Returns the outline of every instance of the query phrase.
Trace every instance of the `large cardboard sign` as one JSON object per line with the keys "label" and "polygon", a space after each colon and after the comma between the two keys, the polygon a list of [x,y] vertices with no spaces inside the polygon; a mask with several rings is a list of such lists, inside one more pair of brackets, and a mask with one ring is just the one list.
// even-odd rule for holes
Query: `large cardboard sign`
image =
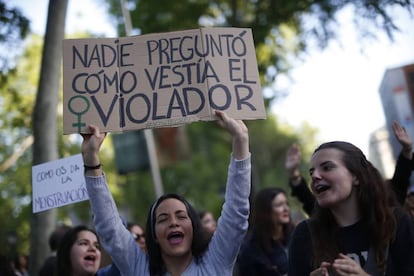
{"label": "large cardboard sign", "polygon": [[32,169],[32,207],[33,213],[35,213],[86,200],[89,199],[85,184],[82,155],[78,154],[73,156],[45,163],[33,166]]}
{"label": "large cardboard sign", "polygon": [[223,110],[235,119],[264,119],[266,116],[258,71],[255,51],[251,29],[245,28],[204,28],[176,32],[153,34],[130,37],[86,39],[65,39],[63,45],[64,134],[90,132],[87,128],[89,124],[95,124],[101,129],[109,132],[114,131],[174,126],[201,120],[206,121],[215,120],[214,109]]}

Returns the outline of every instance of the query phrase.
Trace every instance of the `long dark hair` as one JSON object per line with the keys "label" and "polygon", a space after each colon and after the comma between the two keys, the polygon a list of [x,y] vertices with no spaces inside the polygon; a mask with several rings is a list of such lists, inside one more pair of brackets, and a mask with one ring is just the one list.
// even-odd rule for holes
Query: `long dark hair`
{"label": "long dark hair", "polygon": [[[287,198],[285,191],[282,189],[274,187],[270,187],[261,189],[256,195],[253,202],[252,207],[251,228],[252,238],[265,252],[270,253],[272,248],[274,228],[274,224],[272,220],[272,202],[274,198],[280,194],[284,194]],[[290,235],[293,229],[293,225],[290,221],[290,223],[282,225],[282,229],[281,238],[277,242],[284,246],[288,244]]]}
{"label": "long dark hair", "polygon": [[181,201],[185,206],[188,214],[191,220],[193,231],[193,239],[191,247],[191,251],[197,262],[199,262],[203,253],[204,253],[207,248],[209,240],[207,233],[203,229],[197,212],[185,198],[177,194],[170,193],[162,196],[155,201],[150,209],[147,217],[146,230],[146,243],[149,259],[149,267],[150,275],[163,275],[166,271],[165,265],[162,258],[161,249],[159,245],[156,241],[155,224],[156,218],[155,216],[156,210],[160,203],[167,199],[175,199]]}
{"label": "long dark hair", "polygon": [[55,275],[62,276],[70,276],[73,274],[73,270],[70,256],[71,248],[78,238],[79,232],[84,231],[88,231],[94,233],[99,243],[99,238],[95,231],[83,225],[78,226],[74,227],[67,231],[63,237],[61,241],[57,252],[57,256],[56,271]]}
{"label": "long dark hair", "polygon": [[[356,192],[359,209],[361,213],[361,222],[369,238],[370,245],[373,249],[376,255],[376,261],[379,271],[385,272],[386,260],[385,252],[388,245],[395,237],[397,224],[395,216],[392,209],[389,204],[389,195],[390,191],[381,174],[366,158],[362,151],[351,143],[339,141],[335,141],[322,144],[313,152],[315,153],[323,149],[336,149],[342,152],[342,161],[349,172],[354,175],[359,182]],[[313,258],[312,265],[315,269],[323,261],[331,262],[335,259],[339,252],[335,236],[339,228],[332,214],[328,208],[322,208],[317,204],[315,204],[315,209],[310,221],[312,236]]]}

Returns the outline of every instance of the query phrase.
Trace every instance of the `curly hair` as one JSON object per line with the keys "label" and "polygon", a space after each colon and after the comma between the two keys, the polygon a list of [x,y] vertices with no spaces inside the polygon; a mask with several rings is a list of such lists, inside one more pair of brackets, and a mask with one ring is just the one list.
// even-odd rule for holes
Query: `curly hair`
{"label": "curly hair", "polygon": [[[337,141],[321,144],[314,152],[314,154],[319,151],[325,149],[336,149],[342,152],[342,159],[348,171],[356,177],[360,185],[356,188],[357,200],[361,214],[361,221],[366,233],[368,233],[370,243],[375,253],[376,261],[379,271],[385,272],[386,260],[385,251],[390,242],[395,238],[397,225],[397,221],[392,208],[389,204],[390,191],[381,174],[366,158],[361,150],[352,144],[347,142]],[[322,260],[331,262],[335,259],[339,252],[337,247],[336,236],[339,227],[329,209],[323,208],[316,204],[310,223],[310,227],[312,236],[312,250],[313,256],[312,265],[314,268],[318,267]]]}

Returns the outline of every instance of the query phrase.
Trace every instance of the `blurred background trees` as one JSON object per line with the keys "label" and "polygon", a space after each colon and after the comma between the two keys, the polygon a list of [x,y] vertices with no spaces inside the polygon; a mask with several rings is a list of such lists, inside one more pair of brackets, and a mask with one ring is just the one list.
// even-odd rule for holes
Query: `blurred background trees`
{"label": "blurred background trees", "polygon": [[[130,12],[135,34],[170,31],[202,27],[219,26],[250,27],[253,31],[264,98],[267,106],[285,94],[281,91],[277,91],[272,84],[278,77],[288,75],[297,60],[306,60],[306,50],[312,46],[325,47],[335,37],[337,25],[335,15],[344,8],[351,6],[355,12],[355,23],[362,39],[372,39],[378,30],[386,32],[391,40],[397,28],[388,13],[394,6],[402,7],[410,11],[413,7],[412,1],[351,1],[317,0],[313,1],[231,0],[196,0],[190,1],[178,0],[172,1],[150,0],[125,1],[126,7]],[[38,159],[43,147],[53,146],[44,142],[33,157],[33,126],[37,126],[40,132],[46,129],[35,121],[38,117],[33,115],[36,99],[40,90],[39,82],[44,38],[30,34],[29,22],[20,11],[10,3],[0,0],[0,62],[2,67],[0,74],[0,192],[1,199],[0,218],[2,225],[0,232],[0,251],[6,255],[18,252],[29,253],[29,240],[31,214],[31,165],[79,153],[80,136],[62,136],[61,91],[50,91],[59,101],[57,112],[53,118],[57,124],[57,129],[48,134],[57,137],[57,155]],[[180,135],[160,130],[155,131],[161,165],[161,174],[165,192],[176,192],[184,194],[198,209],[209,209],[218,217],[221,208],[231,145],[228,136],[213,122],[199,122],[180,128]],[[317,130],[308,124],[297,129],[279,122],[277,117],[269,111],[267,120],[248,121],[253,162],[253,192],[260,188],[273,185],[288,190],[284,165],[286,150],[294,141],[303,145],[304,172],[312,149],[319,143],[316,139]],[[110,183],[110,187],[118,204],[128,219],[144,224],[148,208],[155,198],[151,175],[148,169],[121,175],[117,173],[116,154],[109,134],[102,155],[102,161]],[[55,223],[69,221],[89,224],[91,216],[88,201],[57,209]],[[106,7],[121,36],[125,35],[120,0],[95,0]],[[163,143],[171,135],[175,136],[180,146]],[[94,36],[94,34],[70,34],[75,37]],[[48,233],[52,230],[49,226],[43,233]],[[49,249],[42,247],[43,253],[47,253]]]}
{"label": "blurred background trees", "polygon": [[[258,63],[262,84],[267,90],[266,101],[282,95],[271,89],[271,85],[277,77],[288,73],[297,59],[305,59],[307,49],[316,46],[322,49],[326,47],[330,41],[336,38],[339,25],[336,19],[337,13],[346,8],[351,8],[354,14],[353,19],[360,41],[375,38],[377,31],[385,31],[391,40],[398,29],[390,15],[393,8],[402,7],[411,13],[414,3],[410,0],[362,0],[358,1],[334,0],[299,0],[295,1],[287,0],[256,0],[252,1],[240,0],[195,0],[191,1],[183,0],[168,1],[158,0],[123,0],[131,12],[132,24],[137,33],[142,34],[196,28],[201,26],[206,27],[228,26],[252,28],[255,42]],[[117,29],[120,35],[125,35],[120,0],[100,0],[109,4],[109,12],[113,17],[117,25]]]}
{"label": "blurred background trees", "polygon": [[29,27],[30,23],[28,19],[24,16],[20,10],[15,7],[11,7],[10,5],[6,5],[5,1],[0,1],[0,50],[0,71],[4,76],[10,69],[14,67],[13,63],[15,58],[18,51],[15,51],[16,46],[18,48],[22,41],[27,35],[29,32]]}

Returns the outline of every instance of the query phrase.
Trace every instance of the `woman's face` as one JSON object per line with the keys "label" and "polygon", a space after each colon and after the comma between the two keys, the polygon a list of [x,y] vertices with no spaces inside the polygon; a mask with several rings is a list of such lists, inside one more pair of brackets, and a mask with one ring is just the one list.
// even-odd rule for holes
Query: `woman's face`
{"label": "woman's face", "polygon": [[201,220],[201,224],[209,233],[213,234],[215,231],[217,227],[217,225],[216,221],[213,216],[212,213],[208,212],[207,211]]}
{"label": "woman's face", "polygon": [[275,225],[286,224],[290,222],[290,217],[288,200],[285,194],[284,193],[280,193],[274,197],[272,201],[272,220]]}
{"label": "woman's face", "polygon": [[77,239],[73,245],[72,244],[70,255],[72,267],[74,275],[95,275],[98,270],[100,266],[101,259],[101,255],[100,246],[97,239],[96,235],[92,232],[88,231],[80,231],[77,236]]}
{"label": "woman's face", "polygon": [[332,148],[322,149],[313,154],[311,161],[310,175],[312,179],[311,188],[320,207],[330,208],[355,200],[356,195],[352,186],[360,185],[356,179],[348,170],[343,163],[342,158],[343,153],[340,150]]}
{"label": "woman's face", "polygon": [[157,208],[155,214],[155,229],[156,239],[160,247],[164,257],[179,257],[191,254],[191,248],[193,237],[193,230],[191,218],[190,218],[184,203],[179,200],[173,198],[169,198],[161,202]]}
{"label": "woman's face", "polygon": [[146,248],[145,237],[143,229],[139,226],[137,225],[133,225],[130,230],[130,231],[133,235],[136,242],[142,250],[146,252],[147,249]]}

